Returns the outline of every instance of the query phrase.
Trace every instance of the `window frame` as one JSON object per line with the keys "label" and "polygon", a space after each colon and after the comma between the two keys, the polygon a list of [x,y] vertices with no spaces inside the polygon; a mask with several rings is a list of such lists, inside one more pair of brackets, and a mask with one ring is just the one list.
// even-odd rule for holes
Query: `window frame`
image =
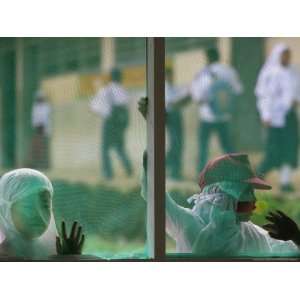
{"label": "window frame", "polygon": [[[129,258],[106,260],[99,258],[91,261],[103,261],[105,262],[118,261],[126,262],[131,261],[142,262],[157,261],[194,261],[192,262],[205,261],[272,261],[272,257],[266,258],[220,258],[200,258],[196,256],[189,256],[179,255],[169,256],[166,252],[166,240],[165,221],[166,217],[165,200],[166,185],[165,170],[165,74],[165,38],[161,37],[148,37],[146,38],[147,86],[147,95],[149,102],[147,124],[147,139],[148,167],[147,180],[148,184],[147,199],[147,244],[149,251],[149,258],[140,259],[136,258]],[[24,45],[23,38],[16,38],[16,89],[17,105],[16,109],[18,137],[22,139],[23,135],[22,122],[23,97],[23,80],[24,58],[23,51]],[[62,261],[79,261],[74,258],[66,256]],[[18,161],[22,161],[22,154],[19,150],[17,154]],[[24,261],[24,259],[8,258],[7,261]],[[286,261],[289,259],[280,258],[276,258],[275,261]],[[300,258],[293,258],[293,261],[300,261]],[[25,261],[38,261],[25,259]],[[53,260],[45,260],[50,262]],[[18,146],[17,149],[22,149]]]}
{"label": "window frame", "polygon": [[154,258],[155,260],[164,259],[166,255],[165,222],[165,99],[165,39],[160,37],[147,38],[146,48],[147,66],[147,95],[149,100],[147,124],[147,138],[148,168],[147,181],[148,185],[147,204],[147,236],[150,258]]}

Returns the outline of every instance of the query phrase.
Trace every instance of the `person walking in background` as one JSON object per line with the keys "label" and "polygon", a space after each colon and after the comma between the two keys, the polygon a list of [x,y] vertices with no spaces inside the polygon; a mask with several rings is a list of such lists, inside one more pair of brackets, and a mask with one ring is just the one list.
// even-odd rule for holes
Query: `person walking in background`
{"label": "person walking in background", "polygon": [[31,159],[30,166],[35,168],[42,169],[48,169],[50,165],[49,150],[50,139],[51,131],[51,106],[47,100],[46,95],[41,91],[36,92],[35,101],[32,110],[32,118],[33,135],[32,144]]}
{"label": "person walking in background", "polygon": [[166,79],[165,84],[165,94],[166,116],[166,126],[168,131],[169,143],[168,151],[166,157],[166,163],[167,169],[171,178],[175,180],[180,180],[182,177],[182,160],[184,141],[183,132],[182,107],[189,101],[188,94],[188,89],[184,87],[179,88],[174,85],[173,69],[169,67],[166,70],[165,75]]}
{"label": "person walking in background", "polygon": [[208,158],[208,148],[211,135],[214,131],[218,136],[219,140],[224,153],[229,153],[234,152],[234,148],[230,139],[229,126],[234,110],[234,105],[236,97],[242,93],[243,87],[238,75],[236,71],[231,67],[221,63],[218,50],[215,48],[210,48],[206,50],[206,54],[208,63],[204,69],[197,73],[191,85],[191,95],[193,100],[199,104],[199,117],[198,136],[199,154],[198,171],[202,170],[206,163]]}
{"label": "person walking in background", "polygon": [[90,107],[92,111],[98,114],[103,118],[102,135],[102,173],[106,179],[111,179],[114,177],[110,152],[113,148],[115,150],[121,160],[126,172],[130,176],[134,172],[128,155],[125,148],[125,138],[126,130],[129,124],[129,113],[128,109],[129,95],[126,89],[122,85],[122,76],[121,72],[118,68],[114,68],[110,73],[111,81],[106,86],[97,93],[90,103]]}
{"label": "person walking in background", "polygon": [[265,152],[264,157],[258,168],[258,173],[264,176],[270,171],[275,168],[280,170],[280,182],[282,191],[293,191],[293,187],[291,184],[291,174],[292,168],[296,168],[298,163],[298,123],[296,109],[296,102],[299,102],[300,98],[299,87],[300,89],[300,78],[298,73],[290,63],[291,57],[290,49],[284,44],[277,44],[274,48],[262,68],[259,74],[255,90],[257,101],[257,105],[261,120],[267,131],[267,137],[265,143]]}

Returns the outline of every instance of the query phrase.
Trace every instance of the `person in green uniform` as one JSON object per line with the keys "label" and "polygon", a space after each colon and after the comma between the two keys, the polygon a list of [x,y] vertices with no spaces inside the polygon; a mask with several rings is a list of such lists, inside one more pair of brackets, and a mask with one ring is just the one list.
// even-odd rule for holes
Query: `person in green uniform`
{"label": "person in green uniform", "polygon": [[122,84],[122,76],[121,72],[118,68],[114,68],[111,72],[111,81],[102,89],[98,93],[91,101],[90,106],[92,111],[98,114],[103,118],[102,133],[102,150],[101,154],[102,172],[103,176],[107,179],[112,179],[114,175],[110,153],[112,149],[116,152],[120,159],[128,176],[132,175],[133,169],[129,156],[126,150],[125,139],[126,131],[129,125],[129,110],[128,112],[129,94]]}
{"label": "person in green uniform", "polygon": [[230,128],[235,106],[235,101],[239,95],[243,93],[243,87],[238,74],[234,68],[220,62],[220,56],[217,48],[210,48],[206,50],[207,64],[204,68],[197,73],[191,85],[191,92],[192,98],[199,106],[198,144],[199,151],[198,158],[198,167],[197,172],[201,171],[207,162],[209,155],[209,144],[212,134],[216,133],[222,149],[224,153],[230,153],[234,152],[234,147],[232,139],[230,137]]}
{"label": "person in green uniform", "polygon": [[166,126],[168,134],[169,141],[169,145],[166,157],[166,166],[170,177],[175,180],[180,180],[182,177],[182,160],[184,143],[182,109],[184,105],[188,103],[189,99],[188,94],[188,89],[184,87],[179,87],[175,86],[174,82],[173,69],[169,67],[170,68],[166,68],[165,75],[166,78],[165,83],[165,95],[166,117]]}
{"label": "person in green uniform", "polygon": [[299,73],[295,67],[291,64],[291,52],[288,46],[284,44],[277,44],[274,48],[264,64],[259,74],[255,90],[257,101],[257,106],[260,116],[261,121],[266,131],[265,151],[264,156],[258,167],[258,171],[262,176],[266,176],[272,169],[278,169],[280,174],[280,187],[282,192],[290,192],[294,190],[292,183],[292,171],[297,168],[298,162],[299,138],[298,119],[296,106],[300,101],[300,78]]}

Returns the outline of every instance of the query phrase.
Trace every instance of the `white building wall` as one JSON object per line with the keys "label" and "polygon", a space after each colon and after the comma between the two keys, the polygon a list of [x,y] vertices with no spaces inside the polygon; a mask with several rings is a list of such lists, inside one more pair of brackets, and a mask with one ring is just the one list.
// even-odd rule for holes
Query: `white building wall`
{"label": "white building wall", "polygon": [[101,71],[107,72],[113,68],[115,64],[115,38],[109,37],[104,37],[103,39],[102,37],[101,50],[101,65],[100,67]]}

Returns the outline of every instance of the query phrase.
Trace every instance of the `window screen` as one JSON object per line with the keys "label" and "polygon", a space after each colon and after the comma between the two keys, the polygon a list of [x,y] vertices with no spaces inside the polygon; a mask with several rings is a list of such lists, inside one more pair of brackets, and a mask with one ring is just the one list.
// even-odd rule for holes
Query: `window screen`
{"label": "window screen", "polygon": [[[137,105],[139,98],[146,95],[146,73],[145,38],[127,38],[125,43],[131,45],[130,49],[119,47],[120,43],[119,38],[98,38],[44,38],[0,39],[1,89],[1,131],[7,133],[1,137],[1,173],[16,168],[31,168],[41,171],[51,180],[54,190],[53,201],[54,229],[61,233],[60,224],[64,220],[69,230],[74,221],[78,221],[82,226],[86,239],[82,254],[108,259],[121,258],[146,258],[148,254],[146,244],[146,203],[140,195],[140,180],[142,168],[142,154],[146,144],[146,124],[138,112]],[[15,87],[17,83],[17,94]]]}
{"label": "window screen", "polygon": [[172,37],[167,37],[166,40],[166,53],[168,56],[180,52],[185,51],[207,47],[213,45],[216,41],[216,39],[212,37],[203,38],[191,37],[186,38],[182,37],[180,38]]}
{"label": "window screen", "polygon": [[[165,83],[166,127],[166,167],[167,181],[166,212],[168,237],[167,242],[167,253],[172,257],[212,257],[216,258],[233,257],[237,258],[298,256],[299,250],[294,242],[285,242],[274,239],[261,226],[272,221],[266,219],[270,211],[280,210],[299,224],[300,220],[298,200],[298,154],[298,97],[297,87],[300,83],[298,75],[298,51],[300,40],[295,38],[166,38],[166,79]],[[278,77],[274,87],[279,94],[273,94],[268,86],[263,86],[262,72],[269,73],[269,67],[274,69],[279,68],[289,73],[291,77],[284,79]],[[292,90],[296,93],[291,103],[282,96]],[[270,56],[273,50],[277,56],[277,61],[270,67]],[[259,183],[246,184],[243,180],[254,176]],[[287,109],[284,113],[274,102],[286,103]],[[288,90],[284,83],[296,85]],[[266,183],[272,186],[272,190],[261,190],[267,188]],[[231,154],[221,158],[225,154]]]}
{"label": "window screen", "polygon": [[121,65],[135,64],[139,64],[143,62],[145,56],[146,48],[146,42],[145,38],[118,38],[115,45],[116,49],[116,61]]}

